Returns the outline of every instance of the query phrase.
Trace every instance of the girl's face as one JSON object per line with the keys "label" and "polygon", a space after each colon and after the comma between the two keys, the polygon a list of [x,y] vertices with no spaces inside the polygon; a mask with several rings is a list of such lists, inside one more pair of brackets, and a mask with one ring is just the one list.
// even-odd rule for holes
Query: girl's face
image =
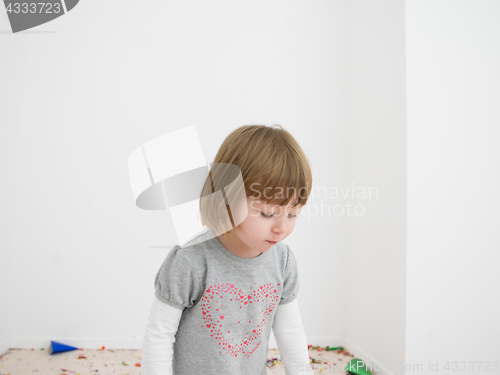
{"label": "girl's face", "polygon": [[223,245],[229,245],[228,251],[235,250],[238,256],[251,257],[255,257],[268,250],[276,243],[281,241],[291,234],[295,227],[296,220],[302,206],[293,207],[297,200],[295,196],[287,206],[272,205],[251,197],[247,197],[248,214],[246,218],[229,234],[230,242]]}

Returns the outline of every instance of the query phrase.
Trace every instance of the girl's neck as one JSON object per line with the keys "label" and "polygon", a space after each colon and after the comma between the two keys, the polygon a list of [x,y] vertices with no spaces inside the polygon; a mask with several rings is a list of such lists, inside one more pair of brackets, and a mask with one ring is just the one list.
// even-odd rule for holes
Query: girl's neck
{"label": "girl's neck", "polygon": [[222,235],[217,236],[222,245],[230,252],[235,255],[242,258],[254,258],[259,256],[263,253],[257,251],[250,248],[244,243],[241,240],[238,236],[233,233],[228,233],[229,240]]}

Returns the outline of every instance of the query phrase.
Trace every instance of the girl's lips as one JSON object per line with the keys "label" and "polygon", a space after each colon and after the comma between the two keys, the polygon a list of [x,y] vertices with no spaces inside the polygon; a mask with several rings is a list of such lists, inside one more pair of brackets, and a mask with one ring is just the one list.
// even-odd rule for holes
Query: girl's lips
{"label": "girl's lips", "polygon": [[265,240],[270,243],[275,244],[278,242],[274,241],[273,241]]}

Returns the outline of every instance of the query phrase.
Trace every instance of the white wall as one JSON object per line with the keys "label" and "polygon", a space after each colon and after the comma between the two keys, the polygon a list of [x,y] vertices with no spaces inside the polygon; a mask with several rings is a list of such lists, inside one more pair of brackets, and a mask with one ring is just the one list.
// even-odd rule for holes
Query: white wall
{"label": "white wall", "polygon": [[[496,360],[500,367],[499,345],[500,325],[497,320],[500,315],[500,274],[497,269],[500,262],[499,216],[500,166],[499,139],[500,103],[500,5],[499,1],[431,0],[406,0],[407,68],[408,176],[407,291],[406,346],[406,374],[437,373],[470,374],[474,373],[499,374],[500,368],[494,369],[491,362]],[[490,361],[489,369],[479,368],[479,363],[473,361]],[[467,371],[462,370],[460,361],[464,361]],[[454,371],[452,361],[459,361]],[[429,362],[434,366],[429,372]],[[448,362],[450,370],[444,369]]]}
{"label": "white wall", "polygon": [[404,2],[396,0],[384,0],[374,1],[356,0],[350,2],[349,54],[345,91],[348,101],[348,120],[350,132],[350,150],[349,181],[366,189],[366,197],[353,200],[354,204],[362,205],[367,212],[361,216],[348,217],[348,275],[346,281],[348,288],[348,300],[346,306],[345,334],[348,347],[359,348],[377,374],[387,373],[400,374],[404,371],[405,320],[406,216],[405,83],[405,63]]}
{"label": "white wall", "polygon": [[[2,172],[18,175],[8,188],[17,194],[5,202],[2,219],[12,224],[14,212],[18,219],[12,240],[2,240],[2,268],[11,267],[12,275],[3,277],[0,299],[12,317],[6,324],[0,319],[1,340],[9,336],[5,327],[10,327],[10,347],[48,347],[50,339],[81,347],[141,347],[153,294],[154,277],[168,251],[148,247],[175,244],[176,240],[171,220],[165,212],[142,211],[134,206],[127,167],[128,155],[141,144],[170,131],[196,124],[207,160],[211,160],[225,136],[237,126],[253,123],[282,124],[297,138],[312,162],[315,187],[346,187],[348,161],[342,87],[348,11],[345,2],[319,1],[242,2],[224,1],[157,2],[139,7],[132,1],[101,2],[88,0],[79,3],[68,15],[23,34],[0,34],[0,50],[9,54],[0,60],[0,126],[11,133],[4,141]],[[343,310],[347,300],[346,277],[347,237],[345,217],[325,216],[302,217],[288,242],[298,258],[301,277],[300,305],[309,343],[325,345],[340,345],[344,331]],[[7,19],[0,17],[2,31],[8,29]],[[311,198],[310,205],[321,203],[319,198]],[[11,291],[10,304],[4,297]]]}
{"label": "white wall", "polygon": [[13,204],[16,194],[16,172],[15,164],[12,160],[11,145],[15,145],[18,141],[16,132],[13,124],[5,125],[2,119],[3,111],[0,111],[0,205],[1,209],[0,220],[0,355],[9,349],[10,341],[10,337],[11,331],[10,326],[12,309],[11,308],[11,293],[12,269],[12,257],[15,246],[16,216],[15,205]]}

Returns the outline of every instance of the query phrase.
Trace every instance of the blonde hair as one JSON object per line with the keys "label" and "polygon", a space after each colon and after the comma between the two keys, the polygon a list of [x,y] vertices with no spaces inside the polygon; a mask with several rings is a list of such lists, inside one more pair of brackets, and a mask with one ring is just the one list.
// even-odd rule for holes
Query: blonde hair
{"label": "blonde hair", "polygon": [[[280,125],[275,124],[270,127],[265,125],[245,125],[236,129],[227,136],[220,147],[214,159],[212,167],[207,176],[201,193],[199,206],[202,225],[209,227],[217,233],[222,233],[227,240],[227,234],[235,227],[227,199],[212,199],[217,186],[221,187],[228,186],[220,183],[223,178],[227,182],[235,178],[233,168],[232,177],[228,177],[228,166],[235,165],[240,169],[244,185],[244,196],[257,198],[266,203],[283,206],[288,204],[298,190],[298,199],[294,206],[305,205],[310,195],[312,183],[312,175],[310,166],[307,158],[299,145],[292,135]],[[217,174],[213,167],[219,165],[227,167],[222,172]],[[228,211],[231,223],[221,217]],[[293,194],[288,194],[291,189]],[[214,174],[216,176],[214,185]]]}

